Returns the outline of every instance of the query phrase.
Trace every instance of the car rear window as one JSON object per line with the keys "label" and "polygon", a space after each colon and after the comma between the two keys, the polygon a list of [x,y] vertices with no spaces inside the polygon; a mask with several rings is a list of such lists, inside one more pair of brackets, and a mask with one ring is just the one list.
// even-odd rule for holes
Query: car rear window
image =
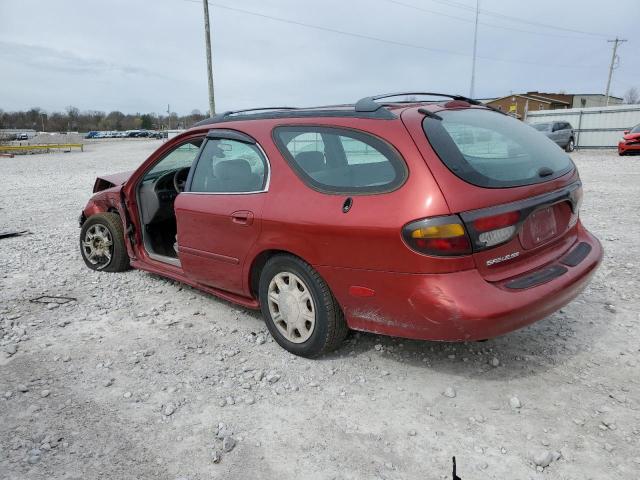
{"label": "car rear window", "polygon": [[544,123],[540,124],[536,124],[530,125],[536,130],[544,132],[549,130],[551,125],[550,123]]}
{"label": "car rear window", "polygon": [[311,126],[284,126],[274,129],[274,140],[284,157],[301,179],[312,188],[326,193],[348,193],[359,194],[387,192],[395,189],[403,183],[407,175],[407,168],[399,154],[393,147],[377,137],[358,131],[340,128]]}
{"label": "car rear window", "polygon": [[442,161],[454,174],[467,182],[481,187],[496,188],[520,186],[544,182],[566,174],[574,168],[573,161],[554,142],[535,129],[512,117],[485,109],[465,109],[437,112],[441,119],[425,117],[423,127],[428,140]]}

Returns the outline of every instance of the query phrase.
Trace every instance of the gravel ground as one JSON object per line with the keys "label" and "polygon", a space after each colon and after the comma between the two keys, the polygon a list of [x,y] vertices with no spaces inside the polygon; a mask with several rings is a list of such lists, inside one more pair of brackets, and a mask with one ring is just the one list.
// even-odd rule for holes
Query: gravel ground
{"label": "gravel ground", "polygon": [[[28,228],[33,234],[0,241],[0,479],[192,479],[428,479],[451,478],[451,456],[457,456],[458,474],[464,479],[640,479],[640,357],[638,258],[640,161],[607,151],[573,154],[584,182],[583,222],[604,242],[606,259],[588,290],[563,310],[528,328],[488,342],[456,344],[410,341],[367,334],[352,334],[339,351],[316,361],[290,356],[271,340],[259,316],[177,283],[138,271],[117,274],[95,273],[85,268],[78,251],[78,214],[90,195],[95,175],[134,168],[161,142],[157,140],[125,141],[89,145],[85,151],[0,159],[0,230]],[[32,303],[40,295],[63,295],[78,299],[64,305]]]}

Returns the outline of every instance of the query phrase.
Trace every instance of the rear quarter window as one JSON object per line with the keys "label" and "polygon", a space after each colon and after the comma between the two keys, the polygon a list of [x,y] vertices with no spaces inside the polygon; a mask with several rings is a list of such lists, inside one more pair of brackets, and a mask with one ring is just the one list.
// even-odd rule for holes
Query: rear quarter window
{"label": "rear quarter window", "polygon": [[455,175],[469,183],[482,187],[499,188],[520,186],[544,182],[561,176],[571,171],[574,167],[573,162],[555,143],[542,133],[518,120],[496,112],[480,109],[466,109],[437,112],[441,120],[426,116],[423,122],[423,128],[428,140],[441,160]]}
{"label": "rear quarter window", "polygon": [[306,126],[285,126],[274,129],[273,135],[275,143],[286,160],[300,178],[310,187],[326,193],[372,194],[392,191],[403,184],[407,176],[407,168],[399,153],[390,145],[378,137],[358,131],[332,127]]}

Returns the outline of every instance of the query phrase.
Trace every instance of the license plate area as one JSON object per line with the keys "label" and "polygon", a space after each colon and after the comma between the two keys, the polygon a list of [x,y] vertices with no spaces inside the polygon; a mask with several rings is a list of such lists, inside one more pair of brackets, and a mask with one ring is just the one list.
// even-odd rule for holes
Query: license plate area
{"label": "license plate area", "polygon": [[524,224],[520,238],[523,248],[528,249],[536,247],[544,243],[558,235],[558,223],[556,217],[555,206],[550,206],[536,210],[531,213]]}

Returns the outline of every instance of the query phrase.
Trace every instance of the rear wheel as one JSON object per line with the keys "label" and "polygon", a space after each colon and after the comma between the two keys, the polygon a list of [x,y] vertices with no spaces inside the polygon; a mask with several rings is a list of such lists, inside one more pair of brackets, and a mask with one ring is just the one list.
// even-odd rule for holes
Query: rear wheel
{"label": "rear wheel", "polygon": [[310,265],[298,258],[291,255],[277,255],[267,261],[260,276],[259,295],[262,313],[268,328],[275,340],[285,349],[294,354],[305,357],[314,357],[337,348],[347,335],[348,329],[341,310],[326,283]]}
{"label": "rear wheel", "polygon": [[567,144],[565,148],[565,151],[568,152],[573,152],[575,149],[575,145],[574,140],[572,137]]}
{"label": "rear wheel", "polygon": [[82,226],[80,238],[80,248],[83,259],[86,265],[93,270],[116,272],[127,270],[129,266],[129,259],[125,243],[123,226],[119,216],[114,213],[100,213],[89,217]]}

